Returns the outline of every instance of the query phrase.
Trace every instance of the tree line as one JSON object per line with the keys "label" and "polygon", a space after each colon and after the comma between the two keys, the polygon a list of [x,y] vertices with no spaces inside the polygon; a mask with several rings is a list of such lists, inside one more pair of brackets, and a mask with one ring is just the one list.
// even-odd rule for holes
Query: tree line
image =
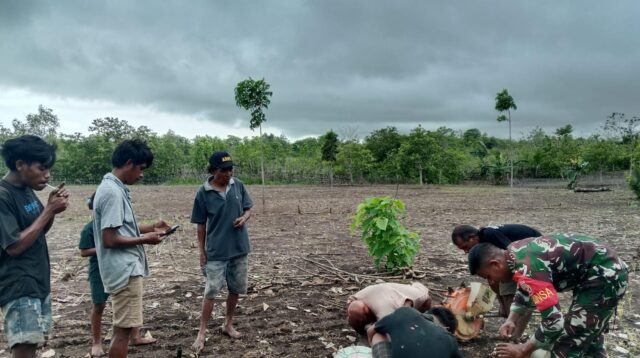
{"label": "tree line", "polygon": [[406,134],[391,126],[374,130],[361,140],[348,133],[340,134],[332,130],[321,136],[294,140],[271,134],[253,137],[230,136],[222,138],[205,135],[187,138],[170,131],[164,134],[158,134],[146,126],[134,127],[125,120],[112,117],[94,119],[88,129],[88,134],[59,134],[59,120],[52,110],[41,105],[36,113],[27,115],[24,120],[13,120],[11,127],[0,126],[0,141],[24,134],[36,134],[57,145],[58,160],[52,171],[53,181],[64,180],[70,183],[98,183],[103,175],[111,169],[110,154],[121,140],[140,137],[148,142],[156,157],[153,167],[145,172],[145,181],[151,183],[197,183],[205,177],[208,156],[216,150],[229,150],[236,164],[236,175],[250,183],[259,183],[261,179],[261,160],[264,159],[265,179],[267,183],[334,183],[410,183],[455,184],[467,180],[484,180],[497,184],[508,183],[511,160],[513,164],[515,178],[563,178],[569,180],[578,173],[599,173],[632,169],[640,155],[638,141],[640,118],[616,112],[604,119],[601,130],[587,138],[573,136],[573,126],[568,124],[548,133],[538,127],[521,138],[510,141],[486,134],[475,128],[459,131],[444,127],[429,131],[419,125]]}

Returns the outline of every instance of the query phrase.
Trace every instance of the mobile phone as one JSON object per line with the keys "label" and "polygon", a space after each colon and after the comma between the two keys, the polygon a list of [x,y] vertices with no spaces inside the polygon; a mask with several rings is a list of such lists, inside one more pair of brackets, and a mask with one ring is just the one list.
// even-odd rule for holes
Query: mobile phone
{"label": "mobile phone", "polygon": [[181,226],[179,225],[175,225],[163,232],[162,236],[167,236],[172,234]]}

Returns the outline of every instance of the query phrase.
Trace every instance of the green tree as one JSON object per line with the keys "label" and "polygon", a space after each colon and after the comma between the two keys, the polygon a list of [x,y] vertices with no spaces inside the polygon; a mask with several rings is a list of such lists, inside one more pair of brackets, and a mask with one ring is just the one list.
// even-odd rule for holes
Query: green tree
{"label": "green tree", "polygon": [[429,135],[420,125],[414,129],[413,129],[401,145],[399,151],[399,156],[405,171],[410,175],[417,172],[419,179],[419,184],[424,185],[424,177],[425,171],[429,169],[430,164],[430,157],[439,149],[436,140]]}
{"label": "green tree", "polygon": [[[26,117],[24,122],[14,119],[12,123],[13,127],[13,131],[12,136],[19,136],[28,134],[35,135],[48,140],[51,141],[56,138],[57,130],[59,127],[59,120],[57,115],[53,114],[53,110],[40,105],[38,108],[38,113],[34,114],[28,114]],[[3,132],[8,135],[8,130],[3,127]]]}
{"label": "green tree", "polygon": [[[258,127],[260,136],[262,142],[262,125],[266,120],[264,110],[268,109],[270,102],[270,97],[274,94],[270,90],[270,86],[264,79],[258,80],[254,80],[250,77],[249,79],[239,82],[235,89],[235,100],[237,106],[251,112],[250,125],[250,129],[254,130]],[[263,212],[265,207],[265,195],[264,156],[261,150],[261,169],[262,191],[262,196]]]}
{"label": "green tree", "polygon": [[[513,187],[513,154],[512,131],[512,124],[510,110],[517,110],[517,107],[513,98],[508,92],[507,89],[503,89],[502,91],[497,93],[495,100],[495,108],[500,114],[497,118],[498,122],[508,121],[509,125],[509,137],[510,155],[509,161],[510,165],[510,186]],[[506,116],[502,113],[506,112],[508,114]]]}
{"label": "green tree", "polygon": [[126,139],[130,138],[135,131],[134,127],[130,125],[127,121],[118,119],[117,117],[106,117],[104,118],[98,118],[93,120],[91,126],[89,126],[89,132],[93,134],[101,136],[107,139],[108,141],[118,143]]}
{"label": "green tree", "polygon": [[329,163],[330,171],[329,169],[330,186],[333,187],[333,168],[336,161],[336,157],[338,152],[338,135],[332,130],[330,130],[322,136],[320,140],[322,144],[321,151],[321,157],[323,161]]}
{"label": "green tree", "polygon": [[365,138],[365,146],[372,154],[376,162],[383,162],[393,153],[397,153],[397,151],[400,147],[403,137],[398,131],[396,127],[387,127],[380,129],[374,130],[370,135]]}
{"label": "green tree", "polygon": [[340,168],[340,170],[345,172],[349,177],[350,184],[354,185],[354,176],[357,176],[360,180],[371,170],[374,160],[372,154],[364,145],[353,140],[352,140],[341,143],[337,156],[337,164]]}

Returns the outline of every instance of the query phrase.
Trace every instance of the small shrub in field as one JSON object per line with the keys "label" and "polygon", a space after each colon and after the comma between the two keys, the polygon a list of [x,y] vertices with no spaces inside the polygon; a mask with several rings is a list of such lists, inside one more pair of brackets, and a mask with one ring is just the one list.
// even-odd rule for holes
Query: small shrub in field
{"label": "small shrub in field", "polygon": [[640,163],[633,166],[628,177],[628,182],[631,189],[635,194],[638,199],[640,199]]}
{"label": "small shrub in field", "polygon": [[398,216],[405,213],[404,203],[400,200],[387,197],[373,197],[367,199],[359,205],[351,225],[352,233],[358,228],[362,228],[362,240],[366,243],[370,255],[375,258],[375,264],[379,267],[382,260],[386,260],[386,268],[390,271],[397,268],[411,267],[415,256],[418,252],[420,239],[416,233],[407,231],[398,221]]}

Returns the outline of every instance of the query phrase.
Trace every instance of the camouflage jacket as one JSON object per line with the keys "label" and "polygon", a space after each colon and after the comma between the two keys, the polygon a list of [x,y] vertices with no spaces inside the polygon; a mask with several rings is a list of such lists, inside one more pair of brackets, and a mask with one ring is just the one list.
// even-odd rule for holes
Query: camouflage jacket
{"label": "camouflage jacket", "polygon": [[563,332],[564,322],[559,303],[558,293],[579,288],[597,287],[617,277],[617,272],[626,266],[618,258],[616,252],[606,245],[586,236],[556,234],[549,236],[521,240],[508,245],[507,263],[518,286],[511,311],[519,313],[526,309],[535,307],[541,314],[541,323],[535,333],[535,343],[538,348],[549,348]]}

